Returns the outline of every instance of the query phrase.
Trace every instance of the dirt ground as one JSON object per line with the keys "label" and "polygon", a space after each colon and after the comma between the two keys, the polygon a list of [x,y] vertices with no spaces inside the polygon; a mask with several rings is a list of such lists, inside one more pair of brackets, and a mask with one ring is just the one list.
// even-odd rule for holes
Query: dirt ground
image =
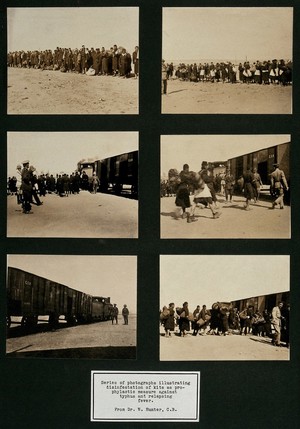
{"label": "dirt ground", "polygon": [[8,114],[138,114],[138,80],[134,78],[122,79],[124,78],[109,76],[89,76],[73,73],[62,73],[58,71],[46,71],[31,69],[8,68]]}
{"label": "dirt ground", "polygon": [[271,339],[265,337],[261,337],[250,335],[244,336],[236,335],[220,336],[212,335],[198,336],[193,336],[189,332],[185,337],[181,337],[174,334],[170,337],[165,337],[161,327],[160,346],[160,360],[165,361],[186,361],[211,360],[215,361],[219,360],[223,361],[230,360],[289,360],[289,349],[286,347],[276,347],[271,344]]}
{"label": "dirt ground", "polygon": [[[136,347],[136,315],[130,315],[128,325],[123,325],[122,317],[119,317],[119,324],[112,325],[111,321],[107,321],[71,327],[63,327],[54,331],[48,330],[46,323],[45,332],[40,332],[32,334],[8,338],[6,342],[6,353],[16,357],[18,354],[24,356],[34,356],[75,357],[100,357],[107,356],[107,348],[111,356],[114,347],[116,356],[120,351],[128,357],[129,350]],[[13,324],[11,330],[16,329]]]}
{"label": "dirt ground", "polygon": [[226,83],[196,82],[198,83],[179,81],[181,80],[169,80],[168,83],[167,95],[162,95],[162,113],[187,114],[292,114],[292,87],[290,86],[245,84],[239,83],[234,84]]}
{"label": "dirt ground", "polygon": [[102,193],[92,194],[87,191],[81,191],[80,194],[72,195],[68,197],[60,197],[55,194],[47,194],[46,197],[40,197],[43,204],[40,206],[32,205],[32,214],[23,214],[21,206],[17,204],[15,196],[8,196],[7,201],[7,236],[12,237],[27,237],[100,238],[137,238],[138,232],[138,201],[135,200]]}
{"label": "dirt ground", "polygon": [[290,214],[291,210],[289,206],[285,206],[283,211],[278,208],[271,210],[271,201],[260,201],[250,206],[252,210],[246,211],[244,207],[245,198],[241,196],[234,196],[233,203],[225,204],[225,198],[218,196],[220,217],[217,219],[213,219],[211,210],[207,208],[202,209],[196,208],[195,214],[196,222],[188,223],[186,219],[175,219],[175,197],[167,197],[161,198],[161,238],[268,238],[290,238]]}

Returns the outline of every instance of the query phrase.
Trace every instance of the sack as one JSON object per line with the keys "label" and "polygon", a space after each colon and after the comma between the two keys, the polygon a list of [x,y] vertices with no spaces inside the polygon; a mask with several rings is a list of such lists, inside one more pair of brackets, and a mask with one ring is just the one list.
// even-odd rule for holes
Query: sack
{"label": "sack", "polygon": [[198,326],[203,326],[206,322],[201,318],[196,322]]}
{"label": "sack", "polygon": [[86,75],[89,76],[94,76],[96,72],[95,71],[93,68],[89,68],[86,72]]}
{"label": "sack", "polygon": [[193,322],[195,318],[194,317],[193,313],[189,313],[188,317],[189,321],[192,321]]}
{"label": "sack", "polygon": [[160,314],[160,320],[164,320],[168,318],[170,315],[170,311],[165,305],[161,313]]}

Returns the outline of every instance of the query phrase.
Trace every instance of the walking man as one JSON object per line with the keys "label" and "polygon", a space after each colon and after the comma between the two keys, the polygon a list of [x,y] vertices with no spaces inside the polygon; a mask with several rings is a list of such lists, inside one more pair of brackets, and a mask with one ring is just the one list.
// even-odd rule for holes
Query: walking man
{"label": "walking man", "polygon": [[272,205],[272,209],[275,209],[275,206],[278,205],[280,206],[280,209],[284,209],[284,191],[288,191],[289,187],[284,173],[279,167],[279,163],[275,163],[274,165],[273,163],[274,171],[270,174],[271,180],[271,193],[276,197],[275,201],[273,201]]}

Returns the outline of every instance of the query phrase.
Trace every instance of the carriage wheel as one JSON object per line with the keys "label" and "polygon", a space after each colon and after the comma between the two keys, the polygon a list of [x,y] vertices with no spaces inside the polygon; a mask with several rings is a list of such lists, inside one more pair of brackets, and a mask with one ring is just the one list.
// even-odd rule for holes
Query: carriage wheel
{"label": "carriage wheel", "polygon": [[51,328],[55,329],[58,328],[59,323],[58,318],[58,316],[53,313],[52,312],[49,316],[48,322],[51,327]]}
{"label": "carriage wheel", "polygon": [[8,316],[6,318],[6,324],[7,328],[10,328],[11,324],[11,318],[12,317]]}

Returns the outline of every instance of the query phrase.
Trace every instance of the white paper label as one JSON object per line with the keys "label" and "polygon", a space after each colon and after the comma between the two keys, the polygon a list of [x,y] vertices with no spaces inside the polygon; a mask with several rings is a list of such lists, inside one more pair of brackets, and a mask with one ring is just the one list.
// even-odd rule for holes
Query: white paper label
{"label": "white paper label", "polygon": [[91,376],[91,421],[95,422],[100,421],[164,421],[168,422],[176,421],[199,422],[200,388],[200,372],[168,372],[92,371]]}

